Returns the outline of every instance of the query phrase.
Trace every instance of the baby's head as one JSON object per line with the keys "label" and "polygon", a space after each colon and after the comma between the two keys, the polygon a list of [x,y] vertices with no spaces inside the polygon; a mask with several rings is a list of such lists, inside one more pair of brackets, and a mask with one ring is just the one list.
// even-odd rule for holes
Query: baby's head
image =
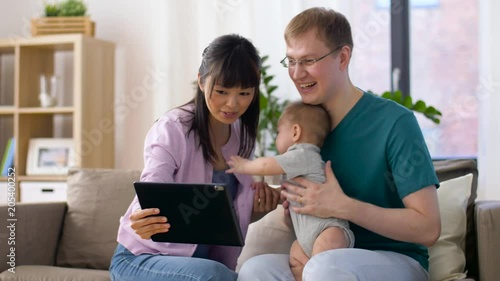
{"label": "baby's head", "polygon": [[276,141],[276,146],[280,154],[286,152],[289,147],[297,143],[309,143],[321,147],[331,128],[329,116],[327,112],[322,106],[305,104],[301,101],[297,101],[295,102],[291,102],[285,109],[278,122],[278,135]]}

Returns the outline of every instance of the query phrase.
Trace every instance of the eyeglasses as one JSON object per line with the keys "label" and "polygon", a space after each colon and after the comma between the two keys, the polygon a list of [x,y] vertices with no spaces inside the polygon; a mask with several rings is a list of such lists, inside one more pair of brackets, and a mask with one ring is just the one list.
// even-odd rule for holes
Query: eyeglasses
{"label": "eyeglasses", "polygon": [[332,51],[321,57],[316,59],[312,59],[296,60],[286,57],[279,62],[286,68],[293,67],[295,67],[297,63],[303,66],[311,66],[315,64],[317,62],[323,59],[329,55],[335,52],[343,47],[343,45],[340,45]]}

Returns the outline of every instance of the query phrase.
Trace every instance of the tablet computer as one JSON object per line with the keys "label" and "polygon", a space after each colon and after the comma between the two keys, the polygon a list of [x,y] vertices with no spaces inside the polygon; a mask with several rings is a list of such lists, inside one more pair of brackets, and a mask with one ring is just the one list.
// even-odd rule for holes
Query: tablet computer
{"label": "tablet computer", "polygon": [[244,241],[229,191],[224,184],[163,183],[135,181],[134,187],[142,209],[151,208],[156,208],[160,210],[159,216],[165,216],[171,225],[169,232],[156,234],[151,237],[152,241],[162,242],[236,246],[244,246]]}

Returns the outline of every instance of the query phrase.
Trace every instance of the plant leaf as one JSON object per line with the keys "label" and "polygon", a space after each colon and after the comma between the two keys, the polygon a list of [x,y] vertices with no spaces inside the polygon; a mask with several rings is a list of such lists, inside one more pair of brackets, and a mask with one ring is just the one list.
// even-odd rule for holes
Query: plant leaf
{"label": "plant leaf", "polygon": [[403,104],[406,108],[411,109],[412,109],[413,105],[412,97],[411,96],[407,96],[405,97],[404,98]]}
{"label": "plant leaf", "polygon": [[403,98],[402,92],[401,91],[397,91],[393,93],[393,98],[394,98],[393,100],[401,104],[402,104]]}
{"label": "plant leaf", "polygon": [[275,75],[268,75],[270,76],[266,76],[263,80],[263,83],[266,85],[268,85],[271,80],[273,80],[274,76]]}
{"label": "plant leaf", "polygon": [[423,114],[427,118],[436,124],[440,124],[439,116],[443,116],[441,112],[432,106],[427,106],[425,102],[421,100],[419,100],[414,104],[411,96],[405,96],[404,98],[401,91],[397,91],[393,93],[389,91],[387,91],[379,95],[383,98],[389,99],[394,101],[404,106],[409,109]]}
{"label": "plant leaf", "polygon": [[387,91],[388,92],[384,92],[382,95],[382,97],[388,99],[393,100],[393,96],[391,92]]}
{"label": "plant leaf", "polygon": [[277,88],[277,86],[272,85],[274,86],[270,86],[267,88],[267,92],[270,94],[276,90]]}
{"label": "plant leaf", "polygon": [[412,109],[415,111],[423,113],[423,111],[424,113],[427,107],[425,103],[421,100],[420,100],[418,101],[417,101],[415,105],[414,105]]}
{"label": "plant leaf", "polygon": [[257,143],[259,154],[258,156],[264,156],[267,152],[271,152],[277,154],[277,151],[274,145],[274,141],[277,134],[277,124],[284,107],[288,102],[285,100],[281,100],[272,94],[278,89],[278,86],[271,84],[275,75],[271,75],[266,71],[271,67],[265,63],[269,59],[268,55],[261,57],[261,81],[262,81],[260,89],[260,111],[257,138]]}

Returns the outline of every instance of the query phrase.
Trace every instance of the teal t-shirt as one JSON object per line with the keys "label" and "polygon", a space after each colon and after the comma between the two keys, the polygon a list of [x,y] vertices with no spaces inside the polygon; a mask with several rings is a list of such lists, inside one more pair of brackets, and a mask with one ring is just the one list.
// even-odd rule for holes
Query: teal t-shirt
{"label": "teal t-shirt", "polygon": [[[365,92],[362,97],[332,132],[327,137],[323,145],[321,153],[324,161],[330,160],[335,174],[344,192],[349,196],[381,207],[392,208],[404,208],[402,199],[409,194],[431,185],[439,185],[432,161],[419,126],[413,113],[409,110],[392,101]],[[418,261],[428,271],[428,252],[426,246],[393,240],[377,234],[350,222],[351,229],[355,237],[355,248],[392,251],[407,255]]]}

